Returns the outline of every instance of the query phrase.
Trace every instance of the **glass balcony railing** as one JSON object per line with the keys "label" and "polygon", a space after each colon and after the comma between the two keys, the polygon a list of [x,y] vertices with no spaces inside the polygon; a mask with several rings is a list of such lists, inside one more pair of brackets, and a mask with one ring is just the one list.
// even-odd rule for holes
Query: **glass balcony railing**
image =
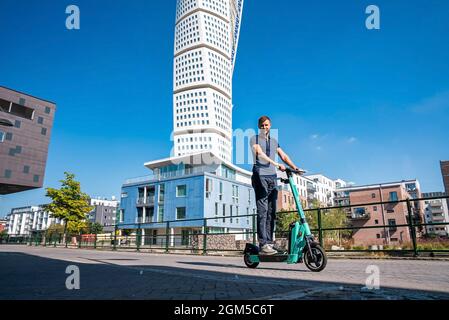
{"label": "glass balcony railing", "polygon": [[365,212],[363,213],[352,213],[351,215],[351,219],[354,220],[369,220],[370,218],[370,214],[369,212]]}
{"label": "glass balcony railing", "polygon": [[137,198],[136,204],[139,206],[150,205],[154,205],[155,200],[155,196],[150,196],[146,198],[141,197],[143,198]]}

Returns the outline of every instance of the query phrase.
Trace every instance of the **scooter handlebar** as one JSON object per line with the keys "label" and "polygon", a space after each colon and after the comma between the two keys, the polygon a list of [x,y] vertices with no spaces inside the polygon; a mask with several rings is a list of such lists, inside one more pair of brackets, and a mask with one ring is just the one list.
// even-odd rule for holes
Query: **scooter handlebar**
{"label": "scooter handlebar", "polygon": [[301,169],[297,170],[291,169],[293,168],[286,168],[285,173],[286,171],[287,175],[292,174],[296,174],[301,175],[305,173],[306,173],[306,171]]}

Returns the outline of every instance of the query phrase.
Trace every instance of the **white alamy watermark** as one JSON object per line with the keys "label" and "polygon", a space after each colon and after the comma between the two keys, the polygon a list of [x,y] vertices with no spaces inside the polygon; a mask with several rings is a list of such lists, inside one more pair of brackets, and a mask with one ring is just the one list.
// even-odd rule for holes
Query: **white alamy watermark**
{"label": "white alamy watermark", "polygon": [[370,275],[366,278],[365,285],[364,289],[372,290],[376,290],[380,289],[380,270],[378,266],[376,265],[368,265],[365,271],[365,273],[369,274]]}
{"label": "white alamy watermark", "polygon": [[65,285],[68,290],[79,290],[80,288],[80,271],[78,266],[74,265],[70,265],[66,267],[65,273],[70,275],[66,278]]}
{"label": "white alamy watermark", "polygon": [[379,30],[380,28],[380,10],[378,6],[374,5],[370,5],[366,8],[365,13],[370,15],[366,18],[365,24],[367,29],[370,30]]}
{"label": "white alamy watermark", "polygon": [[[172,164],[177,165],[181,162],[185,164],[195,164],[212,165],[221,163],[222,161],[207,151],[213,152],[216,156],[220,154],[219,150],[221,140],[216,140],[220,137],[224,137],[215,129],[200,129],[198,130],[191,130],[181,133],[176,133],[172,132],[170,140],[174,142],[170,153],[172,157],[183,157],[176,159],[172,159]],[[251,144],[251,139],[261,132],[260,130],[237,128],[232,132],[231,141],[228,141],[229,151],[235,155],[233,163],[237,165],[254,164],[254,157]],[[270,129],[270,138],[279,141],[279,129]],[[207,140],[211,136],[211,141]]]}
{"label": "white alamy watermark", "polygon": [[66,19],[66,28],[69,30],[79,30],[80,28],[80,10],[78,6],[74,5],[70,5],[66,7],[66,11],[64,12],[69,15]]}

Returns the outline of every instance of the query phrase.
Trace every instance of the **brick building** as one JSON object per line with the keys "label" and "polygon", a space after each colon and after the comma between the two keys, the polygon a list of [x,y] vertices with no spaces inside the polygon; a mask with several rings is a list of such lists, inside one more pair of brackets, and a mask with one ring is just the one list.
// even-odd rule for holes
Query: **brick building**
{"label": "brick building", "polygon": [[[411,235],[408,227],[397,227],[397,225],[407,224],[409,217],[408,207],[406,202],[394,202],[401,200],[411,199],[411,215],[414,222],[424,222],[423,212],[424,205],[421,201],[413,200],[421,197],[419,182],[416,180],[405,181],[345,188],[338,189],[339,199],[346,198],[346,204],[355,205],[360,204],[360,206],[351,207],[348,211],[348,217],[350,221],[350,225],[356,227],[379,226],[379,228],[359,229],[354,229],[352,237],[355,245],[399,245],[411,242]],[[422,234],[422,228],[416,228],[418,238]],[[394,201],[392,203],[382,205],[374,203],[383,202],[389,202]]]}
{"label": "brick building", "polygon": [[13,126],[0,125],[0,195],[9,194],[42,187],[43,185],[48,149],[56,105],[52,102],[40,99],[24,93],[13,90],[0,86],[0,118],[6,121]]}

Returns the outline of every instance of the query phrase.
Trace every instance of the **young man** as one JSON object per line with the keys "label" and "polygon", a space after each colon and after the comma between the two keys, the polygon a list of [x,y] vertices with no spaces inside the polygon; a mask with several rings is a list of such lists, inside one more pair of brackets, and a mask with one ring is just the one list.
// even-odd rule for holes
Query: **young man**
{"label": "young man", "polygon": [[250,139],[250,143],[255,161],[253,166],[252,185],[255,191],[256,198],[258,234],[260,254],[270,255],[278,253],[273,247],[273,237],[275,221],[277,196],[278,194],[276,177],[276,168],[282,171],[286,171],[286,167],[282,164],[275,162],[276,152],[285,164],[296,170],[302,170],[295,166],[286,153],[280,147],[277,140],[270,136],[271,120],[268,116],[263,116],[258,119],[259,134],[254,136]]}

